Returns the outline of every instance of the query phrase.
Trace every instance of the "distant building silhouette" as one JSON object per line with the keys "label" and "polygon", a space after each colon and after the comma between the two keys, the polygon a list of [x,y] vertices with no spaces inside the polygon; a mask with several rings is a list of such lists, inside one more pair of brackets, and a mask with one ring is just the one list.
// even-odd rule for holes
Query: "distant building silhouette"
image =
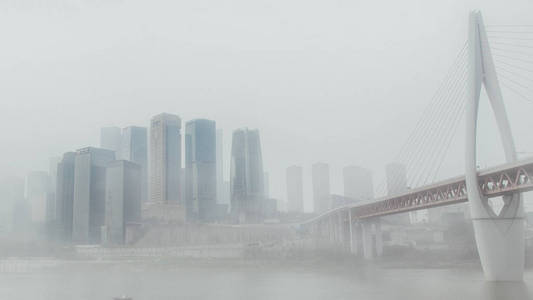
{"label": "distant building silhouette", "polygon": [[183,204],[180,197],[181,189],[180,179],[181,161],[181,120],[178,116],[166,113],[162,113],[151,118],[150,137],[150,201],[157,203],[172,204]]}
{"label": "distant building silhouette", "polygon": [[[23,178],[13,177],[5,177],[0,180],[0,194],[2,197],[2,201],[0,201],[0,235],[8,234],[14,231],[19,231],[20,227],[18,222],[22,221],[29,225],[29,209],[24,198],[24,193],[25,183]],[[22,220],[16,218],[15,207],[22,208]]]}
{"label": "distant building silhouette", "polygon": [[75,159],[76,153],[72,152],[66,152],[63,156],[57,167],[56,199],[56,210],[57,234],[60,240],[69,241],[72,239],[73,213],[74,189],[74,181]]}
{"label": "distant building silhouette", "polygon": [[288,211],[292,212],[303,213],[303,170],[301,166],[291,166],[286,169],[286,185],[287,191]]}
{"label": "distant building silhouette", "polygon": [[263,176],[264,178],[264,195],[265,199],[269,199],[270,197],[270,177],[268,172],[264,172]]}
{"label": "distant building silhouette", "polygon": [[312,180],[314,212],[317,213],[321,213],[328,210],[331,206],[330,199],[330,176],[329,165],[325,163],[315,163],[312,167]]}
{"label": "distant building silhouette", "polygon": [[343,168],[344,195],[346,197],[360,201],[364,201],[373,200],[374,196],[372,173],[370,170],[360,167],[356,166],[348,166]]}
{"label": "distant building silhouette", "polygon": [[120,156],[117,158],[133,162],[139,165],[141,169],[141,179],[140,183],[141,187],[141,200],[143,203],[148,201],[148,156],[147,133],[147,129],[144,127],[130,126],[122,129],[122,138]]}
{"label": "distant building silhouette", "polygon": [[49,226],[49,230],[56,230],[51,226],[56,227],[56,223],[57,217],[56,212],[57,198],[56,194],[57,178],[57,171],[58,165],[61,160],[61,157],[51,157],[49,160],[49,191],[47,195],[47,209],[46,218]]}
{"label": "distant building silhouette", "polygon": [[190,220],[213,221],[216,215],[217,193],[216,132],[216,122],[204,119],[197,119],[186,122],[185,145],[186,177],[186,192],[187,218]]}
{"label": "distant building silhouette", "polygon": [[224,162],[223,139],[223,133],[222,129],[216,129],[216,169],[217,201],[218,204],[225,204],[229,206],[229,193],[227,194],[225,193],[224,182],[225,182],[224,175]]}
{"label": "distant building silhouette", "polygon": [[230,186],[231,190],[231,211],[233,216],[240,222],[256,222],[262,219],[262,201],[264,198],[264,192],[263,165],[260,138],[258,130],[250,130],[246,128],[234,130],[232,138]]}
{"label": "distant building silhouette", "polygon": [[34,171],[27,174],[26,181],[25,194],[31,209],[31,218],[32,222],[37,223],[42,223],[44,224],[47,220],[47,213],[48,211],[47,202],[49,198],[50,186],[50,177],[48,173],[43,171]]}
{"label": "distant building silhouette", "polygon": [[124,244],[126,236],[126,224],[141,223],[141,181],[142,175],[141,170],[141,166],[133,162],[124,160],[117,160],[108,163],[106,171],[105,215],[105,230],[106,234],[105,242],[111,244]]}
{"label": "distant building silhouette", "polygon": [[105,201],[106,167],[109,162],[115,160],[115,151],[99,148],[87,147],[77,151],[75,156],[74,179],[73,223],[73,241],[79,243],[99,243],[101,238],[101,228],[104,224],[105,218]]}
{"label": "distant building silhouette", "polygon": [[[407,192],[408,188],[407,183],[407,174],[406,165],[401,163],[389,163],[386,168],[387,195],[391,196],[401,194]],[[404,214],[399,214],[385,217],[385,219],[392,223],[403,224],[410,224],[410,217],[409,213],[402,213]]]}
{"label": "distant building silhouette", "polygon": [[341,195],[332,194],[329,196],[332,210],[334,208],[345,206],[351,204],[355,204],[361,201],[359,200]]}
{"label": "distant building silhouette", "polygon": [[116,152],[116,156],[119,156],[120,151],[121,139],[121,129],[118,127],[103,127],[100,131],[100,148],[111,150]]}

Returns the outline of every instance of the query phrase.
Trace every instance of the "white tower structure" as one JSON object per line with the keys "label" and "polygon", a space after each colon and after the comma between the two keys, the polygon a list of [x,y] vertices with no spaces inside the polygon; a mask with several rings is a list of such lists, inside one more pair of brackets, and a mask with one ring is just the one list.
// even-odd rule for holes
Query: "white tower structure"
{"label": "white tower structure", "polygon": [[484,86],[494,112],[504,150],[506,162],[510,163],[516,161],[517,157],[509,123],[504,104],[481,14],[479,11],[473,11],[470,15],[468,46],[469,50],[469,91],[466,109],[466,153],[465,170],[467,191],[479,255],[486,279],[493,281],[519,281],[523,279],[524,263],[524,214],[522,201],[520,193],[503,197],[504,206],[500,213],[496,214],[480,191],[477,177],[476,144],[477,120],[481,86]]}

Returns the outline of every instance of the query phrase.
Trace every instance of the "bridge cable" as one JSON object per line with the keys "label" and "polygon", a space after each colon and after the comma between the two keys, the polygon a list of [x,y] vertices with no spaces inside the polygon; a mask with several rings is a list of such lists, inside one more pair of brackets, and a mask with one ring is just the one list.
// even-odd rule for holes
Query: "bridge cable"
{"label": "bridge cable", "polygon": [[[456,90],[453,87],[457,86],[458,81],[457,76],[453,76],[454,81],[450,81],[444,90],[446,93],[440,95],[440,101],[437,102],[438,106],[430,105],[433,110],[431,114],[427,115],[424,119],[425,123],[430,122],[428,125],[423,127],[423,131],[418,132],[418,137],[415,142],[409,144],[411,147],[415,147],[416,151],[410,151],[408,158],[405,160],[396,160],[405,164],[410,179],[414,173],[415,177],[420,171],[421,166],[420,161],[425,161],[426,159],[420,159],[421,154],[428,152],[423,150],[429,145],[439,144],[428,137],[440,137],[437,130],[442,126],[438,126],[435,124],[441,124],[443,120],[449,118],[449,113],[442,114],[442,110],[441,108],[444,104],[449,103],[450,94],[453,94],[449,90]],[[454,74],[459,70],[464,70],[464,68],[456,66],[456,71]],[[398,180],[403,180],[400,178],[396,178],[397,180],[392,182],[396,185],[398,184]],[[418,165],[412,162],[413,159],[418,160]],[[464,63],[460,65],[464,67]],[[444,106],[449,108],[449,105]],[[435,116],[437,113],[437,119]]]}
{"label": "bridge cable", "polygon": [[[425,149],[426,154],[424,159],[419,162],[423,167],[423,168],[415,178],[412,178],[412,184],[416,187],[426,183],[429,176],[432,172],[443,148],[442,142],[444,144],[451,131],[450,129],[454,127],[454,122],[448,122],[450,117],[455,118],[461,109],[464,100],[463,93],[465,87],[467,74],[466,69],[459,81],[459,85],[455,88],[450,96],[451,101],[449,107],[448,112],[444,114],[445,118],[435,125],[436,128],[441,130],[436,132],[431,132],[438,142],[429,143],[430,149]],[[443,135],[446,139],[441,139]],[[428,143],[432,141],[429,139]]]}
{"label": "bridge cable", "polygon": [[521,92],[506,84],[506,82],[502,81],[501,84],[506,88],[510,90],[514,93],[521,97],[524,100],[528,102],[533,104],[533,100],[526,96]]}
{"label": "bridge cable", "polygon": [[[440,111],[440,107],[445,103],[446,93],[449,89],[449,86],[454,86],[457,72],[461,70],[459,63],[464,56],[466,48],[466,43],[465,45],[456,58],[456,62],[450,70],[444,80],[435,94],[434,94],[432,102],[425,109],[421,119],[419,119],[417,125],[402,148],[399,154],[394,160],[403,163],[407,163],[405,168],[408,168],[411,161],[416,156],[415,152],[409,150],[408,146],[418,145],[421,139],[423,142],[427,135],[424,130],[419,129],[427,129],[431,123],[431,121],[435,121],[435,116]],[[392,182],[395,186],[398,184],[397,180],[403,180],[400,178],[394,178],[397,179]]]}
{"label": "bridge cable", "polygon": [[455,107],[451,115],[451,122],[446,122],[443,130],[444,134],[442,139],[442,143],[439,144],[436,152],[433,159],[433,162],[426,167],[427,171],[421,175],[421,177],[416,183],[417,186],[424,185],[434,180],[432,174],[435,173],[441,160],[445,157],[447,150],[446,146],[449,142],[447,141],[453,139],[454,129],[457,125],[464,111],[466,89],[468,76],[467,77],[468,72],[465,73],[464,79],[461,86],[457,90],[453,106]]}
{"label": "bridge cable", "polygon": [[[418,120],[417,124],[407,140],[402,147],[399,154],[397,156],[394,161],[404,161],[406,155],[412,154],[412,151],[408,151],[408,147],[413,144],[414,141],[419,141],[420,129],[427,128],[427,124],[431,119],[432,121],[434,114],[438,111],[434,109],[436,105],[440,106],[444,98],[442,96],[448,86],[450,86],[453,82],[452,80],[459,69],[457,67],[457,62],[459,62],[465,54],[466,44],[457,56],[455,60],[456,61],[450,69],[441,85],[439,87],[433,97],[430,103],[423,112],[422,117]],[[382,191],[382,186],[383,188],[387,180],[383,180],[378,189],[378,193]],[[408,161],[411,159],[409,157]]]}
{"label": "bridge cable", "polygon": [[[456,78],[453,86],[449,89],[445,99],[444,113],[442,113],[442,109],[439,109],[440,117],[432,120],[433,122],[427,127],[422,141],[423,145],[415,145],[418,149],[415,155],[417,159],[416,160],[411,167],[410,181],[411,185],[417,185],[418,178],[424,174],[429,164],[431,158],[434,154],[434,149],[439,147],[440,131],[446,127],[442,126],[449,117],[450,113],[453,113],[456,100],[454,98],[465,72],[463,68],[462,76]],[[450,99],[453,99],[450,104]]]}
{"label": "bridge cable", "polygon": [[498,60],[494,60],[497,67],[500,64],[506,65],[510,67],[524,71],[531,73],[533,73],[533,70],[525,68],[508,63],[504,61]]}
{"label": "bridge cable", "polygon": [[[433,106],[433,114],[427,116],[426,121],[430,121],[428,125],[423,127],[424,129],[416,142],[409,144],[419,151],[410,151],[411,153],[408,159],[400,162],[405,163],[408,172],[411,178],[413,174],[417,174],[421,171],[419,170],[421,163],[426,160],[419,157],[425,152],[424,150],[427,146],[427,144],[435,144],[432,139],[427,137],[436,137],[435,130],[440,127],[436,124],[441,124],[441,120],[446,118],[448,114],[442,114],[442,107],[449,107],[447,104],[450,94],[450,90],[454,90],[458,83],[457,76],[454,75],[452,83],[445,88],[445,93],[441,95],[441,101],[438,102],[438,106]],[[461,70],[461,67],[457,67],[456,70]],[[418,164],[412,162],[413,158]],[[437,118],[433,115],[437,114]]]}

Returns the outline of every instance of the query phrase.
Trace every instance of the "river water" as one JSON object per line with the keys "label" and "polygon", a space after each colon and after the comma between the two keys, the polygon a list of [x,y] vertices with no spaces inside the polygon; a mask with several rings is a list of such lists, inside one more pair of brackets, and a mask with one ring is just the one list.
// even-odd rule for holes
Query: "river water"
{"label": "river water", "polygon": [[389,268],[341,264],[283,263],[279,262],[235,263],[201,262],[197,263],[185,262],[159,262],[155,263],[139,262],[65,262],[56,266],[23,272],[5,270],[0,273],[0,299],[15,300],[109,300],[116,296],[127,295],[135,300],[214,299],[226,300],[245,299],[372,299],[380,300],[403,299],[417,300],[428,299],[511,299],[515,300],[533,299],[533,271],[526,272],[524,283],[489,283],[484,281],[481,271],[477,268],[441,268],[437,269]]}

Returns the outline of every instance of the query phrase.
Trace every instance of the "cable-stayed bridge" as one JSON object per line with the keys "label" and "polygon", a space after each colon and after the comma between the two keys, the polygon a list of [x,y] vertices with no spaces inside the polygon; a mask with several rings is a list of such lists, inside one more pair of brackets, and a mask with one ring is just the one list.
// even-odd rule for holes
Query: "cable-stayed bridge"
{"label": "cable-stayed bridge", "polygon": [[[453,65],[395,160],[405,166],[409,179],[399,177],[378,186],[377,192],[383,194],[388,190],[387,196],[329,210],[301,224],[311,235],[320,236],[327,235],[355,253],[360,243],[366,259],[382,253],[381,223],[380,217],[464,202],[468,202],[478,250],[485,275],[488,280],[522,280],[524,267],[524,211],[521,193],[533,190],[533,159],[518,160],[510,125],[504,104],[502,88],[528,103],[533,101],[533,66],[533,26],[515,25],[484,26],[480,11],[470,13],[468,39],[459,52]],[[477,161],[477,126],[479,102],[482,86],[485,91],[493,111],[498,128],[494,135],[499,135],[505,155],[505,163],[499,166],[480,170]],[[446,180],[436,181],[452,141],[462,122],[465,129],[465,175]],[[502,197],[503,206],[500,211],[493,210],[488,198]]]}

